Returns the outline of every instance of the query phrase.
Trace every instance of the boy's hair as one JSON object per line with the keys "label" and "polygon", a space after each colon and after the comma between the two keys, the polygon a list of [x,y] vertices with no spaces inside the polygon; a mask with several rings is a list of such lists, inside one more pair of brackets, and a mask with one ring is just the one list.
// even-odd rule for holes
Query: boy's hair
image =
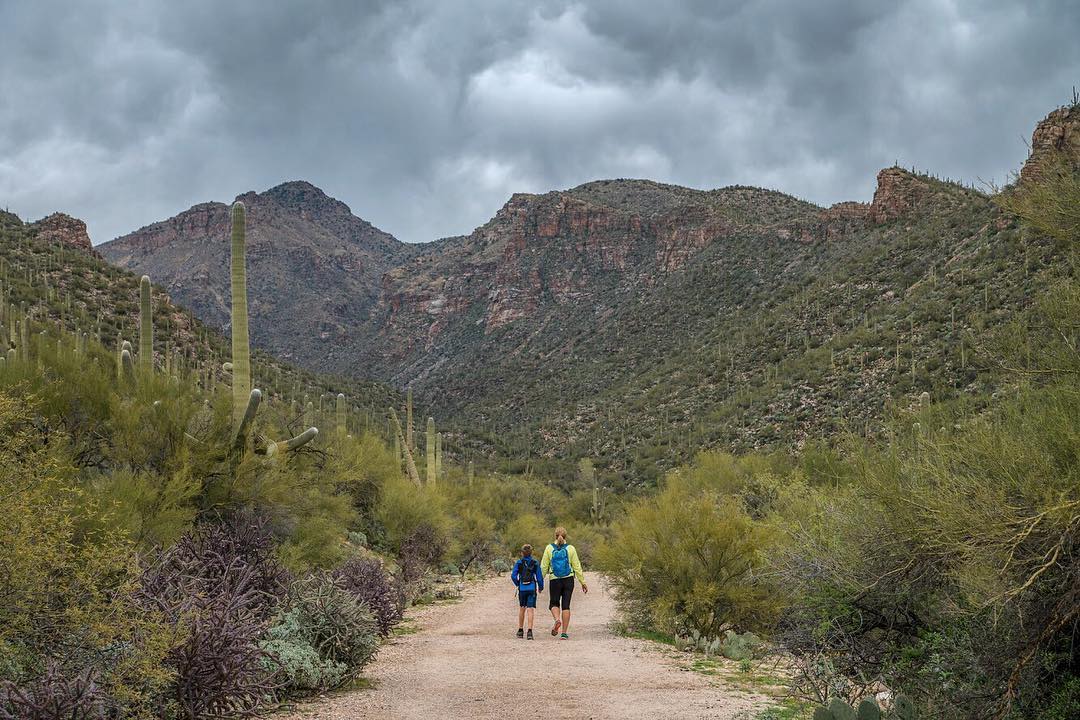
{"label": "boy's hair", "polygon": [[532,554],[532,547],[529,543],[522,546],[521,551],[523,557],[530,557]]}
{"label": "boy's hair", "polygon": [[567,532],[565,528],[561,526],[555,528],[554,534],[556,538],[562,537],[564,541],[567,537]]}

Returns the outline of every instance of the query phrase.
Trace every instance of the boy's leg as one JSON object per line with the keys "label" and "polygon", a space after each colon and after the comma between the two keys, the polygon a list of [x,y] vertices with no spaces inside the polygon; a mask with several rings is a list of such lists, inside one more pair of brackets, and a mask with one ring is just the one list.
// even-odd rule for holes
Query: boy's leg
{"label": "boy's leg", "polygon": [[525,614],[527,621],[527,629],[531,631],[533,628],[535,612],[535,608],[528,608],[525,610]]}
{"label": "boy's leg", "polygon": [[[518,616],[519,614],[518,626],[519,624],[519,629],[523,629],[526,613],[526,609],[524,606],[520,606]],[[530,626],[531,628],[531,621]]]}

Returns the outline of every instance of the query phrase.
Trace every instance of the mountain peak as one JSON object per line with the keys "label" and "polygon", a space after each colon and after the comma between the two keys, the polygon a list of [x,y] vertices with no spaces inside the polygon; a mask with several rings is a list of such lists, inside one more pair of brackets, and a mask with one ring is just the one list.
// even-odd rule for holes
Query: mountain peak
{"label": "mountain peak", "polygon": [[277,185],[262,193],[249,192],[239,198],[249,197],[268,198],[280,205],[287,208],[319,212],[330,212],[338,214],[351,214],[351,209],[343,202],[326,194],[322,189],[305,180],[292,180]]}

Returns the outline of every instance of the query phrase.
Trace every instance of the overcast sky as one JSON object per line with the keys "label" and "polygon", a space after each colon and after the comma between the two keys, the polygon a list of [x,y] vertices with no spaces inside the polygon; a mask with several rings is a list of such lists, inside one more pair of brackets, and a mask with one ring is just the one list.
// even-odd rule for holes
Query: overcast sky
{"label": "overcast sky", "polygon": [[408,242],[466,233],[492,216],[512,192],[566,188],[597,178],[639,177],[703,188],[748,184],[775,188],[821,204],[871,198],[876,170],[896,162],[967,181],[1002,180],[1026,158],[1025,142],[1037,120],[1067,100],[1080,78],[1080,2],[842,1],[667,1],[407,0],[396,2],[171,1],[167,2],[0,0],[0,204],[32,220],[59,209],[87,220],[93,241],[102,242],[206,200],[224,200],[293,179],[306,179],[348,204],[354,213]]}

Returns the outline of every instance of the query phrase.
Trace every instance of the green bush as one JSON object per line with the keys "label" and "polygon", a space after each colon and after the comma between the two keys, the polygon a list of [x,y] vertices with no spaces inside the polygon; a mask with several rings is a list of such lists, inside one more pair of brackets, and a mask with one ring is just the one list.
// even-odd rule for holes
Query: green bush
{"label": "green bush", "polygon": [[687,481],[678,472],[669,475],[662,491],[655,497],[632,504],[623,519],[615,523],[611,540],[600,547],[598,565],[608,574],[620,606],[633,621],[646,623],[653,629],[671,633],[693,630],[707,637],[718,637],[728,628],[749,629],[768,627],[778,610],[776,598],[759,574],[765,563],[765,552],[773,541],[773,531],[752,521],[735,497],[702,487],[694,480]]}

